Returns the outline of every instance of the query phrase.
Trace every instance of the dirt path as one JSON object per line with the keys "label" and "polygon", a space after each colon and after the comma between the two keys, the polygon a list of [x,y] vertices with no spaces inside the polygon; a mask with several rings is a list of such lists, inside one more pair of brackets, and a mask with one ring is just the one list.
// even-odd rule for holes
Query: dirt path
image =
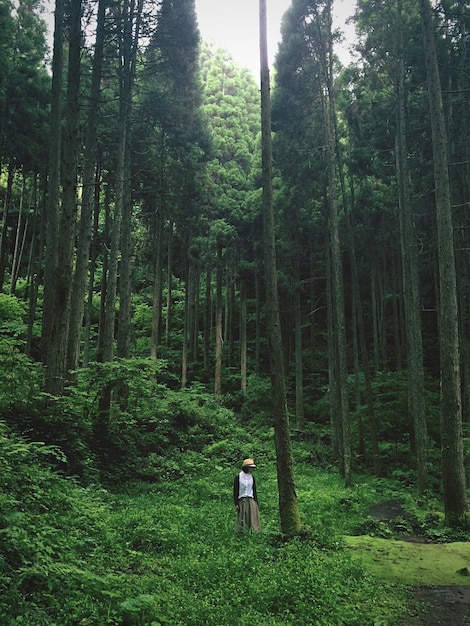
{"label": "dirt path", "polygon": [[[398,579],[409,585],[408,615],[400,626],[470,626],[470,576],[465,576],[454,583],[455,575],[462,566],[466,575],[470,569],[468,545],[455,544],[455,552],[451,544],[442,545],[442,553],[433,552],[431,568],[424,553],[410,552],[408,556],[411,562],[401,561],[400,552],[389,551],[380,544],[373,549],[379,550],[377,555],[372,554],[371,567],[380,567],[380,561],[385,567],[385,577],[398,575]],[[380,521],[389,522],[406,515],[401,502],[392,500],[379,503],[367,513]],[[422,584],[415,577],[423,575]],[[449,559],[451,559],[451,567],[446,569]],[[398,574],[401,565],[402,575]],[[420,538],[414,538],[418,544]],[[411,544],[415,542],[411,537]],[[388,556],[390,560],[387,566]]]}
{"label": "dirt path", "polygon": [[470,626],[470,586],[444,586],[422,587],[416,586],[411,589],[409,602],[408,617],[402,626]]}

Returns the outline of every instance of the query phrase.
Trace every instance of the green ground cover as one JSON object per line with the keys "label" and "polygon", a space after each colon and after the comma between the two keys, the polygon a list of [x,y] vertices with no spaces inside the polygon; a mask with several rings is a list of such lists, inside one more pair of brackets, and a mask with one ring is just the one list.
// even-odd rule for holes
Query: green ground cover
{"label": "green ground cover", "polygon": [[405,609],[405,593],[398,585],[379,584],[352,553],[344,548],[341,536],[375,490],[364,486],[356,490],[354,498],[342,486],[338,476],[300,462],[297,469],[299,500],[306,531],[303,536],[286,542],[279,533],[275,467],[268,453],[259,455],[258,484],[263,531],[260,535],[233,536],[234,515],[231,494],[232,478],[238,467],[226,462],[207,462],[213,451],[204,449],[200,455],[188,454],[177,478],[166,475],[152,483],[133,482],[111,491],[96,487],[83,487],[50,471],[40,457],[54,452],[7,437],[2,434],[2,480],[0,618],[1,625],[54,626],[156,625],[279,626],[286,624],[326,626],[396,625]]}
{"label": "green ground cover", "polygon": [[470,585],[470,542],[454,542],[442,544],[428,544],[366,536],[344,538],[346,543],[357,555],[366,568],[374,577],[391,582],[414,585]]}

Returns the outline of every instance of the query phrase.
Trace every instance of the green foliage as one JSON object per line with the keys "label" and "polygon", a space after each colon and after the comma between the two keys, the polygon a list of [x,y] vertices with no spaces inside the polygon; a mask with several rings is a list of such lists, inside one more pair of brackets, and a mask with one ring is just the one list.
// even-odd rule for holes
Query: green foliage
{"label": "green foliage", "polygon": [[32,406],[33,402],[37,399],[42,382],[43,373],[41,365],[33,362],[30,359],[20,352],[14,340],[0,338],[0,415],[7,413],[15,414],[19,409],[20,411]]}
{"label": "green foliage", "polygon": [[[166,455],[159,480],[153,483],[129,482],[113,493],[91,487],[86,489],[52,471],[48,465],[57,463],[58,449],[22,440],[0,424],[0,484],[1,488],[0,543],[0,622],[7,624],[69,625],[86,624],[90,626],[163,624],[172,626],[253,624],[269,625],[314,623],[326,626],[362,626],[368,623],[394,624],[403,610],[403,599],[399,589],[377,584],[342,547],[341,534],[377,493],[378,485],[361,484],[350,499],[339,478],[300,463],[297,474],[299,501],[308,527],[301,537],[285,542],[278,532],[277,493],[272,432],[258,427],[256,436],[241,429],[227,409],[218,410],[201,392],[186,393],[178,400],[169,394],[162,413],[168,414],[169,407],[190,426],[191,418],[206,413],[204,440],[212,437],[212,443],[201,445],[201,451],[174,456],[174,449]],[[239,466],[240,454],[253,450],[257,460],[260,503],[263,531],[259,536],[236,537],[233,532],[234,516],[231,495],[232,478]],[[225,433],[225,438],[217,442],[215,433]],[[209,425],[216,428],[209,437]]]}

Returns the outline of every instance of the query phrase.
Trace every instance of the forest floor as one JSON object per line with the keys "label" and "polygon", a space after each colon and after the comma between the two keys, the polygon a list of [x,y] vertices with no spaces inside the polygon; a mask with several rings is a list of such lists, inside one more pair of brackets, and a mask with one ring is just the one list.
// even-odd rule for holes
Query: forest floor
{"label": "forest floor", "polygon": [[[410,545],[410,550],[401,550],[400,542],[393,542],[392,550],[387,548],[387,539],[376,540],[371,552],[372,558],[376,566],[386,570],[385,576],[389,578],[399,574],[400,570],[409,575],[409,589],[408,616],[402,626],[470,626],[470,544],[460,542],[451,544],[435,543],[430,545],[429,540],[418,536],[409,536],[403,539],[404,543]],[[381,502],[368,511],[370,515],[381,521],[390,522],[405,516],[401,502],[390,500]],[[425,562],[429,554],[429,563]],[[443,584],[438,584],[441,577]],[[461,581],[453,581],[458,577]]]}

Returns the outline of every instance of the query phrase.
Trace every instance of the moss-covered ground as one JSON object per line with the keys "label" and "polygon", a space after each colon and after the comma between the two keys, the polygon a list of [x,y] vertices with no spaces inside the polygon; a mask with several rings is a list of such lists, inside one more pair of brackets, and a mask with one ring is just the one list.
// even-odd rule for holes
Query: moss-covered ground
{"label": "moss-covered ground", "polygon": [[346,544],[361,562],[368,572],[379,579],[390,582],[398,582],[403,584],[432,586],[441,585],[470,585],[470,542],[456,542],[440,544],[429,544],[416,542],[365,536],[349,536],[345,538]]}

